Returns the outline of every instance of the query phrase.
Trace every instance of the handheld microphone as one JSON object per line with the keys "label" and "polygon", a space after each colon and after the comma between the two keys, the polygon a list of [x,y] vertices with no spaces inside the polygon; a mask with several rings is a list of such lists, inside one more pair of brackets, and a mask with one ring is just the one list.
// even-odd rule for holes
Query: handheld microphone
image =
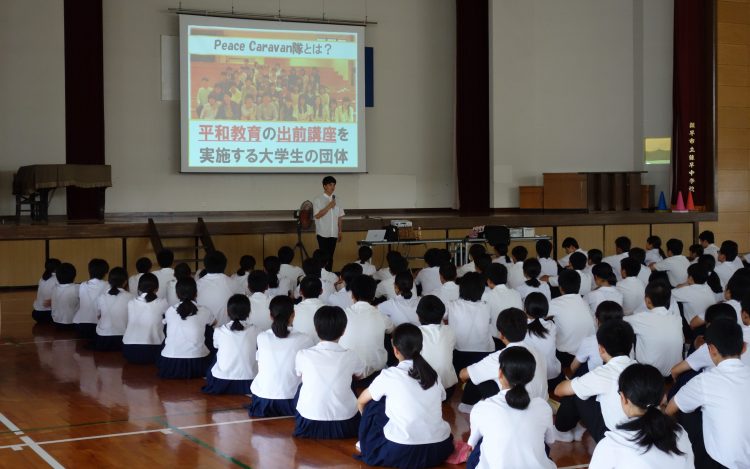
{"label": "handheld microphone", "polygon": [[335,200],[336,197],[335,194],[332,194],[332,200]]}

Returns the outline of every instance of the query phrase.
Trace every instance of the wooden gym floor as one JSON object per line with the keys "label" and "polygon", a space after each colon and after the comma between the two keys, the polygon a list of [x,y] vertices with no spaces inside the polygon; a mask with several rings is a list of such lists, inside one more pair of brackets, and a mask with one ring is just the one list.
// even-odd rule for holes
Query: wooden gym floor
{"label": "wooden gym floor", "polygon": [[[85,349],[74,333],[57,331],[51,326],[36,326],[30,316],[35,290],[0,292],[0,468],[49,467],[194,467],[207,468],[230,467],[261,469],[295,468],[356,468],[365,466],[352,458],[355,440],[320,441],[291,438],[294,418],[250,419],[242,406],[250,401],[245,396],[206,396],[199,391],[203,380],[175,381],[159,380],[153,366],[126,365],[120,354],[95,352]],[[581,443],[554,443],[551,456],[560,468],[585,468],[593,450],[593,442],[587,435]],[[454,438],[468,439],[468,416],[457,412],[458,394],[444,408],[444,417],[452,424]]]}

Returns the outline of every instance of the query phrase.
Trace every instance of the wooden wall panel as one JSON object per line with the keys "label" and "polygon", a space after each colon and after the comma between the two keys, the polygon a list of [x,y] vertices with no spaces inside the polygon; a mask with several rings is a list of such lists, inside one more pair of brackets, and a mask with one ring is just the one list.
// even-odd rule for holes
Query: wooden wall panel
{"label": "wooden wall panel", "polygon": [[[44,264],[46,260],[45,253],[45,240],[26,240],[24,241],[4,241],[0,242],[0,257],[3,261],[0,270],[0,286],[5,287],[30,286],[37,284],[44,270]],[[31,305],[28,306],[30,311]]]}
{"label": "wooden wall panel", "polygon": [[121,238],[94,238],[90,239],[81,239],[49,240],[49,247],[50,257],[54,257],[59,259],[63,262],[68,262],[73,264],[77,270],[76,283],[88,280],[88,262],[93,258],[101,258],[106,260],[109,264],[110,268],[122,265],[122,242]]}
{"label": "wooden wall panel", "polygon": [[621,236],[627,236],[631,241],[632,247],[641,247],[645,249],[646,245],[646,239],[650,233],[650,225],[606,225],[604,231],[604,256],[615,255],[615,239]]}
{"label": "wooden wall panel", "polygon": [[262,267],[263,251],[263,235],[256,234],[250,235],[220,235],[212,236],[215,248],[224,253],[228,260],[226,272],[229,276],[239,268],[240,258],[244,255],[251,255],[256,259],[257,267]]}
{"label": "wooden wall panel", "polygon": [[600,225],[595,226],[561,226],[557,228],[557,247],[558,257],[562,257],[564,254],[562,247],[562,241],[567,237],[571,237],[575,238],[582,250],[599,249],[604,252],[604,227]]}
{"label": "wooden wall panel", "polygon": [[652,226],[652,234],[655,235],[660,236],[662,240],[662,248],[666,253],[666,242],[671,238],[679,239],[683,242],[684,248],[683,254],[687,253],[689,247],[693,242],[693,224],[656,224]]}

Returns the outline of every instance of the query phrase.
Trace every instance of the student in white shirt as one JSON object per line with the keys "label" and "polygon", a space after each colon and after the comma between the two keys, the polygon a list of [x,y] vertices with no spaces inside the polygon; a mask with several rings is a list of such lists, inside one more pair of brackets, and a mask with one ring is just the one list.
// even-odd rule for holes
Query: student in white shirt
{"label": "student in white shirt", "polygon": [[[576,271],[580,278],[580,285],[578,294],[581,296],[587,295],[596,285],[589,265],[588,264],[589,261],[585,255],[579,252],[574,252],[569,257],[569,265],[561,271],[570,270]],[[548,281],[550,286],[555,287],[559,287],[559,275],[555,277],[542,277],[542,280]],[[595,249],[589,250],[589,255],[596,255],[596,253],[601,251]]]}
{"label": "student in white shirt", "polygon": [[482,296],[482,301],[487,304],[490,309],[491,317],[490,324],[496,324],[497,318],[501,311],[511,307],[521,309],[523,309],[523,301],[519,292],[506,286],[507,278],[507,267],[502,264],[494,263],[488,268],[487,275],[487,284],[489,291],[485,290]]}
{"label": "student in white shirt", "polygon": [[281,263],[278,257],[274,256],[267,256],[264,260],[264,269],[268,276],[269,284],[268,295],[271,299],[276,296],[287,296],[292,297],[294,288],[287,277],[280,276]]}
{"label": "student in white shirt", "polygon": [[79,337],[86,339],[91,339],[95,340],[96,336],[97,312],[97,304],[98,298],[103,292],[107,290],[108,284],[103,280],[109,269],[109,264],[103,259],[94,258],[89,261],[88,268],[90,278],[86,282],[82,282],[79,286],[79,307],[74,316],[73,321],[76,325]]}
{"label": "student in white shirt", "polygon": [[651,235],[646,240],[646,245],[645,264],[648,265],[662,261],[666,256],[661,247],[662,245],[662,241],[660,237],[655,235]]}
{"label": "student in white shirt", "polygon": [[616,288],[622,296],[622,309],[626,315],[632,314],[643,302],[645,289],[645,285],[637,278],[641,265],[635,259],[628,257],[621,260],[621,272],[622,280],[617,282]]}
{"label": "student in white shirt", "polygon": [[295,314],[293,322],[293,327],[295,331],[308,335],[316,345],[320,340],[316,332],[314,324],[314,315],[319,309],[326,305],[319,298],[322,288],[320,279],[313,277],[305,277],[300,284],[300,292],[302,301],[295,305]]}
{"label": "student in white shirt", "polygon": [[610,264],[603,262],[592,267],[592,272],[597,288],[593,290],[584,298],[587,302],[591,311],[596,311],[597,305],[603,301],[613,301],[621,305],[623,302],[623,294],[616,288],[617,280]]}
{"label": "student in white shirt", "polygon": [[618,380],[618,387],[620,394],[620,403],[627,420],[605,433],[605,437],[596,445],[589,467],[591,469],[618,469],[651,468],[690,469],[695,467],[691,445],[686,431],[670,417],[661,412],[660,407],[664,394],[664,383],[659,371],[650,365],[632,364],[621,373]]}
{"label": "student in white shirt", "polygon": [[621,280],[620,272],[621,268],[620,261],[623,259],[628,257],[631,246],[631,240],[625,236],[619,236],[615,241],[616,254],[603,258],[601,262],[607,263],[612,269],[612,271],[615,275],[617,281]]}
{"label": "student in white shirt", "polygon": [[691,264],[697,263],[698,260],[704,253],[703,247],[701,245],[696,243],[689,246],[688,251],[687,257]]}
{"label": "student in white shirt", "polygon": [[158,279],[152,272],[141,275],[138,285],[138,296],[128,303],[128,318],[126,330],[123,339],[123,356],[128,363],[145,364],[156,363],[160,356],[165,336],[163,324],[163,317],[168,307],[166,300],[158,298],[156,294],[158,287]]}
{"label": "student in white shirt", "polygon": [[[187,263],[181,262],[174,266],[174,279],[170,280],[167,289],[166,299],[169,306],[173,306],[180,302],[176,292],[176,284],[180,279],[189,278],[194,278],[190,267]],[[245,276],[245,286],[247,284]],[[135,291],[137,292],[137,287]]]}
{"label": "student in white shirt", "polygon": [[452,361],[456,340],[455,334],[450,326],[442,323],[445,312],[445,306],[437,296],[427,295],[420,299],[417,308],[417,314],[421,323],[420,330],[423,336],[423,346],[422,355],[438,374],[441,383],[446,390],[446,400],[449,400],[455,390],[458,379]]}
{"label": "student in white shirt", "polygon": [[511,256],[514,264],[508,267],[508,281],[507,283],[510,288],[517,289],[526,282],[526,280],[523,269],[524,262],[528,255],[528,250],[523,246],[515,246],[511,251]]}
{"label": "student in white shirt", "polygon": [[436,293],[442,285],[440,280],[439,269],[442,260],[442,256],[439,249],[435,248],[429,248],[424,255],[424,261],[428,266],[422,269],[421,269],[417,275],[414,283],[421,290],[421,296],[431,295]]}
{"label": "student in white shirt", "polygon": [[564,270],[558,278],[559,286],[562,295],[550,301],[548,318],[554,321],[557,327],[556,347],[558,352],[557,356],[564,368],[573,361],[574,356],[584,338],[595,333],[594,321],[588,305],[577,292],[580,287],[581,278],[576,271]]}
{"label": "student in white shirt", "polygon": [[546,239],[541,239],[536,242],[535,247],[536,253],[541,266],[541,276],[557,276],[558,272],[558,265],[557,261],[551,258],[552,251],[553,247],[551,242]]}
{"label": "student in white shirt", "polygon": [[361,246],[358,250],[358,260],[355,262],[361,266],[365,275],[374,276],[377,270],[375,266],[370,262],[373,254],[372,249],[368,246]]}
{"label": "student in white shirt", "polygon": [[251,293],[249,297],[251,306],[249,322],[257,327],[263,332],[271,328],[272,322],[269,306],[271,300],[268,296],[268,277],[266,272],[257,270],[248,273],[248,288]]}
{"label": "student in white shirt", "polygon": [[633,259],[637,261],[640,267],[637,277],[642,283],[644,287],[649,283],[649,278],[652,272],[651,272],[650,268],[645,265],[645,250],[638,247],[633,247],[629,252],[629,258]]}
{"label": "student in white shirt", "polygon": [[580,252],[586,256],[587,252],[581,249],[576,239],[571,237],[566,237],[563,241],[561,245],[566,255],[558,260],[559,265],[563,268],[567,267],[569,263],[569,258],[572,253],[576,252]]}
{"label": "student in white shirt", "polygon": [[[322,291],[319,297],[322,302],[326,303],[328,299],[335,291],[334,282],[332,282],[328,279],[323,277],[321,273],[325,270],[321,266],[320,260],[313,257],[303,260],[302,268],[305,276],[302,278],[312,277],[320,279],[322,287]],[[295,291],[295,297],[299,299],[299,284]]]}
{"label": "student in white shirt", "polygon": [[454,301],[459,299],[459,288],[456,282],[456,267],[452,262],[448,261],[440,265],[439,270],[441,285],[440,289],[435,292],[435,295],[439,297],[444,304],[447,305]]}
{"label": "student in white shirt", "polygon": [[750,413],[750,402],[747,398],[750,393],[750,369],[740,361],[740,356],[746,349],[741,328],[735,321],[725,320],[716,320],[707,328],[705,338],[711,358],[716,366],[701,373],[680,389],[667,405],[666,412],[669,416],[682,412],[678,419],[690,437],[695,457],[696,467],[717,467],[717,463],[730,468],[745,468],[750,460],[750,421],[747,417]]}
{"label": "student in white shirt", "polygon": [[509,245],[502,243],[492,245],[495,251],[495,255],[493,259],[493,263],[498,263],[507,266],[514,264],[512,260],[508,255]]}
{"label": "student in white shirt", "polygon": [[229,394],[246,395],[250,393],[250,385],[257,372],[257,337],[261,331],[247,322],[250,311],[250,303],[248,297],[242,294],[236,294],[229,298],[227,306],[227,312],[230,322],[216,328],[213,336],[214,346],[217,350],[216,360],[206,373],[206,384],[202,387],[201,392],[209,394]]}
{"label": "student in white shirt", "polygon": [[671,295],[668,287],[658,282],[652,282],[646,287],[645,296],[647,311],[634,314],[625,318],[633,327],[637,338],[635,352],[635,357],[638,362],[655,366],[665,377],[670,376],[671,368],[682,360],[682,355],[684,339],[682,331],[682,317],[667,310],[670,303]]}
{"label": "student in white shirt", "polygon": [[60,329],[74,329],[73,318],[79,306],[79,296],[78,291],[79,285],[74,283],[76,274],[76,269],[72,264],[63,262],[56,270],[57,285],[52,293],[51,302],[51,317],[55,326]]}
{"label": "student in white shirt", "polygon": [[153,264],[151,260],[147,257],[142,257],[137,260],[135,265],[137,273],[129,277],[128,282],[128,290],[131,294],[136,295],[137,293],[138,282],[140,278],[140,276],[151,271]]}
{"label": "student in white shirt", "polygon": [[357,399],[351,387],[353,377],[361,377],[364,372],[364,365],[355,353],[342,347],[338,342],[347,327],[346,313],[338,306],[323,306],[315,313],[314,322],[316,335],[322,339],[316,346],[297,352],[295,363],[295,369],[302,382],[296,407],[294,437],[325,439],[336,439],[353,438],[358,435],[360,416],[357,406]]}
{"label": "student in white shirt", "polygon": [[358,405],[363,417],[359,431],[361,455],[357,458],[369,465],[380,466],[391,466],[399,468],[430,467],[441,465],[454,450],[453,439],[450,430],[450,426],[442,417],[441,402],[446,394],[436,372],[421,355],[422,345],[422,334],[417,326],[405,323],[396,328],[393,333],[393,350],[399,361],[398,366],[385,369],[358,398]]}
{"label": "student in white shirt", "polygon": [[288,246],[283,246],[278,249],[277,256],[281,264],[279,272],[279,276],[286,279],[292,290],[296,287],[299,281],[304,275],[302,268],[292,264],[295,253],[294,249]]}
{"label": "student in white shirt", "polygon": [[716,264],[714,271],[719,276],[722,286],[726,287],[731,277],[738,269],[744,266],[737,256],[738,252],[738,246],[736,242],[730,240],[726,240],[722,242],[718,255],[718,261]]}
{"label": "student in white shirt", "polygon": [[163,249],[156,254],[157,262],[160,267],[161,268],[152,272],[157,277],[159,284],[159,289],[156,295],[160,298],[166,298],[166,287],[170,281],[174,279],[174,271],[172,267],[174,260],[174,252],[168,249]]}
{"label": "student in white shirt", "polygon": [[471,432],[467,443],[473,449],[466,463],[466,469],[479,468],[483,469],[550,468],[557,467],[546,454],[545,443],[552,444],[552,410],[544,399],[530,396],[526,388],[534,376],[536,364],[534,356],[527,350],[521,347],[512,347],[499,356],[499,372],[500,392],[475,405],[471,412],[470,421]]}
{"label": "student in white shirt", "polygon": [[[206,275],[197,280],[197,303],[206,308],[214,319],[217,326],[225,325],[229,320],[226,310],[228,300],[235,292],[235,285],[225,273],[227,262],[226,256],[220,251],[215,251],[207,254],[204,258],[204,263],[206,270]],[[212,345],[212,341],[209,336],[208,343]],[[177,294],[180,301],[185,301]]]}
{"label": "student in white shirt", "polygon": [[[395,277],[398,273],[405,272],[409,272],[408,261],[402,256],[392,258],[392,260],[389,264],[389,268],[391,275],[390,277],[383,280],[379,283],[377,285],[375,293],[375,298],[379,298],[392,299],[397,295],[394,287]],[[415,297],[417,293],[415,287],[413,287],[413,294]]]}
{"label": "student in white shirt", "polygon": [[537,291],[528,295],[524,302],[524,310],[527,318],[528,328],[527,335],[523,342],[530,344],[539,354],[545,360],[547,375],[548,387],[554,387],[563,377],[561,373],[561,364],[556,355],[556,343],[555,343],[557,328],[554,322],[546,319],[549,311],[549,303],[546,297]]}
{"label": "student in white shirt", "polygon": [[605,364],[579,377],[564,381],[556,387],[554,393],[561,398],[555,423],[557,441],[568,441],[580,439],[580,427],[576,428],[577,422],[582,421],[596,443],[602,439],[607,429],[613,430],[626,419],[621,406],[617,386],[620,373],[635,361],[629,357],[633,345],[634,335],[632,327],[624,321],[608,321],[601,325],[596,334],[600,356]]}
{"label": "student in white shirt", "polygon": [[649,266],[651,270],[666,271],[669,277],[670,284],[674,287],[687,282],[687,269],[690,264],[686,257],[682,255],[683,249],[683,244],[680,240],[672,238],[666,242],[667,250],[667,258],[660,262],[651,264]]}
{"label": "student in white shirt", "polygon": [[708,277],[708,273],[703,265],[697,263],[689,265],[688,272],[688,281],[686,285],[673,289],[671,293],[674,299],[683,305],[683,317],[692,330],[694,330],[705,324],[705,313],[707,308],[716,303],[716,298],[710,287],[706,284]]}
{"label": "student in white shirt", "polygon": [[382,281],[392,276],[390,272],[390,265],[392,261],[396,258],[401,257],[401,253],[397,251],[393,250],[387,252],[386,257],[386,262],[387,266],[379,269],[371,276],[377,281]]}
{"label": "student in white shirt", "polygon": [[51,311],[51,301],[53,292],[58,284],[55,272],[62,262],[58,259],[50,258],[45,262],[45,269],[38,283],[37,294],[33,305],[32,318],[38,323],[48,323],[52,322]]}
{"label": "student in white shirt", "polygon": [[407,322],[415,325],[419,325],[419,320],[416,311],[419,300],[412,292],[413,286],[413,279],[409,270],[396,275],[394,285],[396,297],[379,304],[377,308],[383,314],[390,319],[392,323],[396,326]]}
{"label": "student in white shirt", "polygon": [[715,237],[713,231],[705,230],[698,235],[699,242],[704,249],[703,254],[707,255],[711,255],[716,260],[718,260],[719,247],[715,245]]}
{"label": "student in white shirt", "polygon": [[[599,345],[595,334],[584,338],[575,354],[575,358],[570,365],[570,370],[573,377],[581,376],[604,364],[599,351]],[[595,313],[596,325],[597,329],[605,322],[616,320],[623,320],[624,316],[622,306],[612,301],[605,301],[600,303]]]}
{"label": "student in white shirt", "polygon": [[750,296],[750,278],[748,275],[750,272],[743,269],[744,270],[736,272],[730,279],[724,293],[725,302],[735,308],[738,325],[742,323],[741,314],[741,301],[749,296]]}
{"label": "student in white shirt", "polygon": [[471,261],[463,265],[457,269],[457,277],[461,278],[467,273],[471,272],[475,272],[475,261],[478,256],[486,254],[486,249],[484,245],[479,243],[475,243],[470,246],[469,251],[469,257]]}
{"label": "student in white shirt", "polygon": [[351,263],[345,265],[342,269],[340,275],[340,280],[336,283],[341,287],[338,291],[333,293],[328,297],[327,304],[333,306],[337,306],[343,309],[350,307],[353,303],[349,284],[354,277],[364,274],[361,264]]}
{"label": "student in white shirt", "polygon": [[551,293],[549,285],[545,282],[540,281],[538,278],[541,272],[541,265],[538,260],[534,258],[530,258],[525,260],[522,265],[523,273],[526,281],[522,284],[514,289],[520,293],[522,299],[525,299],[527,295],[533,292],[540,292],[549,300],[551,300]]}
{"label": "student in white shirt", "polygon": [[362,380],[354,381],[357,387],[367,386],[380,370],[386,366],[387,353],[384,347],[385,335],[393,330],[393,323],[370,303],[374,300],[375,280],[365,275],[360,275],[351,280],[351,293],[354,301],[353,305],[345,310],[347,317],[347,327],[339,342],[342,347],[354,351],[365,365],[365,369]]}
{"label": "student in white shirt", "polygon": [[128,280],[127,272],[121,267],[115,267],[109,272],[108,281],[110,289],[98,297],[96,307],[98,319],[96,330],[96,336],[95,349],[99,351],[119,351],[122,347],[122,339],[127,327],[128,307],[129,301],[133,299],[134,295],[124,290]]}
{"label": "student in white shirt", "polygon": [[448,323],[455,332],[457,342],[453,360],[454,366],[457,372],[471,364],[479,361],[487,355],[495,350],[495,345],[492,339],[495,329],[495,325],[490,323],[491,315],[489,308],[481,299],[484,291],[484,284],[482,276],[475,272],[469,272],[462,279],[459,287],[460,299],[446,304]]}
{"label": "student in white shirt", "polygon": [[724,301],[725,297],[724,292],[724,287],[714,270],[715,269],[716,261],[713,256],[704,254],[699,257],[697,263],[703,266],[708,273],[708,275],[706,283],[711,289],[717,302]]}
{"label": "student in white shirt", "polygon": [[[231,277],[231,279],[234,283],[235,287],[234,289],[235,293],[249,295],[248,282],[248,275],[255,269],[256,261],[254,257],[250,255],[243,255],[240,259],[240,264],[238,269]],[[177,276],[177,267],[175,267],[175,276]]]}
{"label": "student in white shirt", "polygon": [[271,329],[260,333],[257,339],[258,348],[257,352],[258,372],[251,385],[252,402],[248,410],[250,417],[263,417],[290,416],[295,414],[295,400],[301,381],[295,370],[295,358],[298,352],[313,346],[313,341],[306,335],[290,329],[294,316],[294,303],[288,296],[277,296],[270,301],[270,314],[273,320]]}

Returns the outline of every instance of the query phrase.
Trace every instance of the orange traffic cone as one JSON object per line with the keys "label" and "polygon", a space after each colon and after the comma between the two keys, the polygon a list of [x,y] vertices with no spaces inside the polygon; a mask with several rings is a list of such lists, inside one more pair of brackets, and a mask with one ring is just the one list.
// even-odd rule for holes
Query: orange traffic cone
{"label": "orange traffic cone", "polygon": [[686,206],[687,210],[691,211],[695,211],[695,207],[693,197],[692,192],[689,191],[688,193],[687,204]]}

